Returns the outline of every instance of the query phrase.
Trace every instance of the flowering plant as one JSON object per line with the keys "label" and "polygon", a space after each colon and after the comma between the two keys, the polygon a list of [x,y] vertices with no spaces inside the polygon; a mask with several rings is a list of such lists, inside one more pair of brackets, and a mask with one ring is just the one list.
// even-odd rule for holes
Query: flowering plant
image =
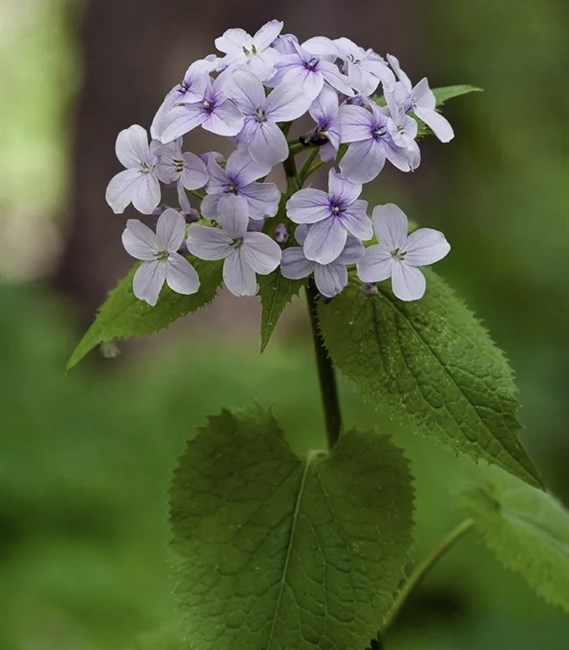
{"label": "flowering plant", "polygon": [[[191,648],[363,648],[395,618],[398,608],[440,553],[474,526],[481,530],[490,549],[548,599],[567,607],[567,595],[553,571],[563,563],[552,539],[540,535],[543,520],[534,517],[531,532],[507,517],[507,509],[535,503],[557,520],[566,516],[543,487],[518,438],[518,400],[511,369],[480,324],[432,270],[420,271],[448,255],[449,243],[439,230],[410,228],[406,214],[392,203],[372,207],[361,198],[363,184],[373,181],[388,162],[404,173],[420,167],[419,137],[434,134],[442,143],[455,136],[440,107],[448,98],[478,90],[470,85],[431,90],[425,77],[414,85],[393,55],[384,57],[345,38],[316,37],[301,43],[273,19],[253,35],[231,28],[214,42],[220,54],[191,63],[182,81],[170,91],[154,116],[149,137],[143,126],[133,125],[117,135],[116,154],[124,168],[109,183],[106,198],[114,213],[122,214],[129,204],[155,221],[155,229],[129,218],[122,239],[126,251],[139,262],[111,294],[69,361],[70,368],[96,345],[133,335],[149,334],[198,309],[214,298],[221,283],[235,296],[261,295],[263,350],[285,306],[304,287],[312,323],[329,452],[310,452],[305,458],[291,452],[272,414],[256,409],[214,417],[189,444],[173,481],[171,508],[178,591],[187,619]],[[469,516],[408,579],[403,576],[412,534],[413,478],[400,449],[378,433],[343,429],[334,368],[339,368],[372,403],[380,405],[397,421],[481,463],[474,473],[480,485],[468,497]],[[229,155],[185,151],[184,137],[199,127],[229,140]],[[328,167],[326,190],[310,186],[314,173]],[[527,535],[540,540],[527,559]],[[522,562],[504,550],[524,547]]]}

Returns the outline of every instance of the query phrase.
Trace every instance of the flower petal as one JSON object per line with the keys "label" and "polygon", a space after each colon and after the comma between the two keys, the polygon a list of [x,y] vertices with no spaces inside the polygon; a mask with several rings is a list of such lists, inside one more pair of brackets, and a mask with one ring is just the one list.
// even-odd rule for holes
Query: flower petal
{"label": "flower petal", "polygon": [[345,206],[351,205],[360,195],[362,191],[362,185],[358,183],[354,183],[341,176],[335,169],[331,169],[328,176],[329,192],[330,198],[332,202]]}
{"label": "flower petal", "polygon": [[142,263],[135,273],[133,280],[133,290],[134,294],[137,298],[146,302],[152,306],[156,305],[162,287],[166,277],[166,262],[157,260],[155,261],[146,261]]}
{"label": "flower petal", "polygon": [[137,124],[119,132],[116,142],[115,149],[117,158],[125,168],[138,168],[142,162],[149,162],[150,154],[147,131],[141,126]]}
{"label": "flower petal", "polygon": [[204,110],[203,104],[201,102],[187,105],[176,105],[164,114],[156,127],[158,139],[163,143],[168,143],[180,137],[189,132],[204,122],[208,114]]}
{"label": "flower petal", "polygon": [[187,247],[190,253],[201,259],[208,260],[216,260],[223,259],[230,255],[234,250],[232,245],[234,240],[227,233],[220,229],[198,225],[193,225],[189,228],[187,242]]}
{"label": "flower petal", "polygon": [[387,279],[392,276],[392,270],[395,263],[390,253],[380,245],[374,245],[365,249],[364,255],[357,264],[357,269],[358,277],[364,282],[368,282],[372,283]]}
{"label": "flower petal", "polygon": [[215,47],[222,52],[227,53],[240,52],[244,46],[250,48],[252,41],[252,37],[244,30],[240,28],[233,28],[225,31],[222,36],[215,39]]}
{"label": "flower petal", "polygon": [[156,241],[159,251],[167,251],[171,253],[177,252],[181,247],[185,237],[186,231],[186,226],[185,219],[175,209],[169,208],[162,212],[157,222],[156,233]]}
{"label": "flower petal", "polygon": [[346,244],[342,252],[336,261],[345,265],[355,263],[363,257],[365,249],[360,240],[352,236],[348,236]]}
{"label": "flower petal", "polygon": [[131,203],[138,184],[143,178],[140,172],[135,169],[128,169],[119,173],[112,178],[107,187],[105,196],[107,204],[109,205],[115,214],[122,214],[127,206]]}
{"label": "flower petal", "polygon": [[363,107],[354,105],[342,105],[339,111],[340,128],[342,136],[342,142],[347,143],[366,141],[372,137],[373,120],[374,120],[372,113]]}
{"label": "flower petal", "polygon": [[247,231],[249,219],[249,207],[246,198],[232,194],[224,194],[219,199],[217,211],[217,220],[222,226],[225,232],[234,239],[242,238]]}
{"label": "flower petal", "polygon": [[381,171],[385,163],[385,152],[381,142],[370,139],[366,141],[355,142],[350,145],[346,153],[340,162],[340,169],[342,174],[346,179],[356,183],[367,183],[374,179]]}
{"label": "flower petal", "polygon": [[271,92],[267,98],[265,106],[266,117],[274,122],[286,122],[294,120],[302,116],[308,111],[311,101],[301,92],[296,84],[286,82],[279,85]]}
{"label": "flower petal", "polygon": [[190,152],[183,153],[184,169],[181,177],[183,186],[189,190],[194,190],[205,186],[208,182],[209,177],[204,162],[196,155]]}
{"label": "flower petal", "polygon": [[326,82],[338,91],[347,96],[352,98],[354,92],[350,85],[347,77],[339,72],[338,67],[332,62],[321,59],[319,65],[319,69]]}
{"label": "flower petal", "polygon": [[281,194],[276,185],[272,183],[258,183],[254,182],[241,188],[239,195],[245,198],[249,205],[249,216],[253,219],[262,219],[265,217],[274,217],[277,213]]}
{"label": "flower petal", "polygon": [[168,285],[174,292],[185,295],[190,295],[196,293],[200,286],[200,281],[197,272],[187,259],[178,253],[171,253],[166,264],[166,281]]}
{"label": "flower petal", "polygon": [[218,206],[219,200],[223,194],[209,194],[204,197],[201,203],[200,210],[202,215],[207,219],[213,220],[217,220],[218,210]]}
{"label": "flower petal", "polygon": [[394,204],[386,204],[377,206],[373,209],[372,216],[373,225],[377,238],[384,248],[389,252],[398,249],[405,249],[407,239],[408,225],[408,220],[405,214],[399,207]]}
{"label": "flower petal", "polygon": [[412,90],[412,96],[418,107],[424,108],[430,110],[435,110],[436,106],[436,99],[434,94],[430,88],[427,78],[425,77],[418,82]]}
{"label": "flower petal", "polygon": [[133,186],[132,203],[136,209],[143,214],[151,214],[160,203],[161,193],[160,184],[156,172],[147,174],[140,174],[140,180]]}
{"label": "flower petal", "polygon": [[255,272],[264,275],[271,273],[280,264],[282,252],[278,244],[266,234],[259,232],[247,232],[244,236],[241,251],[242,258]]}
{"label": "flower petal", "polygon": [[307,258],[322,264],[328,264],[338,258],[344,248],[347,238],[347,231],[338,218],[331,217],[315,224],[310,228],[303,246],[304,252]]}
{"label": "flower petal", "polygon": [[122,242],[125,249],[132,257],[141,260],[149,261],[155,259],[155,254],[160,251],[157,241],[155,233],[147,226],[137,219],[128,219],[126,227],[122,234]]}
{"label": "flower petal", "polygon": [[373,237],[373,228],[372,223],[367,214],[367,201],[357,200],[347,209],[339,217],[342,224],[349,232],[360,240],[367,241]]}
{"label": "flower petal", "polygon": [[330,298],[338,294],[344,289],[348,282],[348,274],[346,266],[336,261],[327,265],[317,264],[314,271],[314,275],[315,283],[320,293],[324,296]]}
{"label": "flower petal", "polygon": [[451,248],[443,233],[433,229],[423,228],[417,230],[409,235],[405,247],[405,262],[413,266],[421,266],[433,264],[446,256]]}
{"label": "flower petal", "polygon": [[226,95],[233,100],[242,114],[244,115],[254,116],[258,108],[264,107],[266,99],[262,82],[251,71],[246,68],[237,68],[232,71],[224,82],[223,86]]}
{"label": "flower petal", "polygon": [[248,146],[248,150],[251,155],[259,164],[271,167],[280,162],[284,161],[288,156],[288,146],[286,138],[280,128],[272,121],[257,123]]}
{"label": "flower petal", "polygon": [[440,141],[444,143],[448,142],[454,138],[454,132],[452,127],[446,118],[436,111],[420,107],[415,108],[415,114],[429,127]]}
{"label": "flower petal", "polygon": [[319,95],[312,103],[309,110],[311,116],[315,122],[320,123],[328,122],[337,118],[339,113],[339,105],[338,94],[330,86],[325,85]]}
{"label": "flower petal", "polygon": [[258,51],[259,50],[264,50],[272,44],[275,39],[279,36],[283,28],[284,22],[274,19],[269,21],[258,30],[253,37],[253,41]]}
{"label": "flower petal", "polygon": [[291,279],[301,279],[306,277],[312,273],[316,265],[316,263],[307,259],[304,254],[302,247],[291,247],[286,249],[282,253],[282,258],[280,267],[282,275],[286,278]]}
{"label": "flower petal", "polygon": [[426,281],[425,277],[420,270],[403,262],[394,262],[392,273],[392,289],[396,297],[403,301],[410,301],[417,300],[423,297],[426,289]]}
{"label": "flower petal", "polygon": [[218,135],[230,137],[235,136],[241,131],[244,122],[241,113],[233,103],[227,100],[220,103],[212,112],[208,114],[202,124],[202,128]]}
{"label": "flower petal", "polygon": [[257,288],[256,276],[254,271],[249,265],[245,263],[239,251],[235,250],[225,260],[223,270],[223,280],[228,290],[236,296],[252,296],[256,294]]}
{"label": "flower petal", "polygon": [[295,223],[315,223],[328,218],[332,215],[329,196],[325,191],[309,188],[298,190],[289,200],[286,205],[286,212],[288,217]]}
{"label": "flower petal", "polygon": [[246,148],[241,148],[234,151],[229,157],[226,164],[224,175],[226,185],[229,181],[233,181],[240,188],[253,182],[266,175],[270,172],[270,167],[266,165],[262,165],[253,159]]}

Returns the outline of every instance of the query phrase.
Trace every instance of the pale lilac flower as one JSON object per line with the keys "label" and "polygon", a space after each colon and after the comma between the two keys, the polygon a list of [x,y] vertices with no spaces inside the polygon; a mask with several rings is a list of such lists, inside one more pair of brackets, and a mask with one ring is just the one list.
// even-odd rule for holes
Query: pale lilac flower
{"label": "pale lilac flower", "polygon": [[334,63],[323,56],[311,53],[301,46],[295,45],[296,52],[292,54],[282,55],[276,66],[277,71],[275,75],[270,81],[270,85],[275,86],[285,81],[294,84],[298,92],[304,93],[311,102],[320,94],[325,83],[327,83],[338,91],[347,96],[352,96],[354,93],[348,82],[347,78],[340,72]]}
{"label": "pale lilac flower", "polygon": [[426,278],[417,267],[433,264],[446,256],[450,250],[450,246],[442,233],[433,229],[423,228],[408,235],[408,221],[406,215],[394,203],[374,207],[372,218],[375,232],[379,243],[367,248],[363,257],[357,265],[358,276],[364,282],[376,282],[392,278],[393,293],[401,300],[408,301],[420,299],[424,295],[426,287]]}
{"label": "pale lilac flower", "polygon": [[266,96],[264,86],[255,75],[245,69],[235,69],[227,79],[225,89],[227,94],[235,103],[244,117],[244,125],[239,137],[239,144],[246,147],[254,160],[270,168],[277,163],[285,160],[288,156],[288,146],[286,138],[277,123],[291,121],[298,118],[308,110],[310,103],[297,86],[287,83],[280,84]]}
{"label": "pale lilac flower", "polygon": [[454,132],[448,120],[436,111],[436,99],[429,86],[427,78],[423,78],[413,87],[409,78],[401,68],[398,59],[394,56],[388,54],[387,59],[398,77],[399,81],[392,90],[386,90],[385,97],[392,112],[396,112],[399,105],[405,113],[412,111],[429,127],[440,141],[445,143],[454,138]]}
{"label": "pale lilac flower", "polygon": [[313,137],[317,142],[324,141],[319,150],[320,157],[323,161],[327,162],[335,159],[341,142],[341,136],[339,114],[339,102],[337,93],[330,86],[324,86],[321,92],[318,96],[312,103],[309,110],[310,115],[316,123]]}
{"label": "pale lilac flower", "polygon": [[106,201],[115,214],[121,214],[131,202],[139,212],[150,215],[160,202],[161,193],[156,164],[156,157],[149,146],[147,133],[145,129],[138,125],[134,125],[118,133],[115,148],[116,156],[126,169],[113,177],[107,187],[106,192]]}
{"label": "pale lilac flower", "polygon": [[237,296],[254,295],[257,290],[256,273],[266,275],[272,272],[280,263],[282,251],[276,242],[262,232],[248,232],[248,217],[246,203],[239,201],[228,202],[221,229],[195,225],[190,227],[187,242],[188,250],[197,257],[206,260],[217,260],[224,259],[223,272],[224,283],[231,293]]}
{"label": "pale lilac flower", "polygon": [[248,203],[248,213],[251,218],[259,220],[265,217],[272,217],[276,215],[280,198],[280,193],[276,185],[272,183],[259,183],[255,181],[268,173],[269,169],[253,160],[248,152],[243,149],[239,149],[230,154],[224,169],[211,157],[208,164],[210,179],[206,189],[207,195],[202,202],[201,211],[205,218],[218,220],[218,208],[221,199],[229,197],[240,197]]}
{"label": "pale lilac flower", "polygon": [[351,87],[359,93],[367,97],[375,92],[380,82],[387,88],[392,88],[395,83],[395,77],[382,57],[371,49],[365,50],[347,38],[343,37],[332,40],[326,37],[314,37],[303,43],[303,47],[315,54],[328,57],[332,60],[339,58],[343,63],[343,71],[346,76]]}
{"label": "pale lilac flower", "polygon": [[166,111],[158,125],[159,130],[158,135],[160,141],[164,143],[170,142],[199,126],[213,133],[223,136],[235,136],[240,132],[243,126],[243,118],[236,106],[226,97],[222,89],[223,85],[221,77],[212,82],[209,80],[205,89],[203,99],[194,103],[181,103]]}
{"label": "pale lilac flower", "polygon": [[253,37],[242,29],[229,29],[220,37],[215,40],[216,48],[227,55],[220,61],[220,70],[226,70],[241,65],[246,65],[255,75],[259,80],[264,81],[273,75],[275,68],[275,64],[280,57],[279,52],[270,46],[280,34],[283,27],[283,21],[271,20],[258,30]]}
{"label": "pale lilac flower", "polygon": [[295,229],[295,238],[301,246],[288,248],[283,251],[281,263],[281,272],[284,277],[291,279],[302,279],[313,273],[316,286],[323,296],[330,298],[341,292],[348,282],[347,265],[356,263],[364,254],[364,247],[358,239],[349,236],[343,249],[338,258],[331,263],[323,265],[311,260],[307,259],[302,248],[309,230],[309,226],[301,225]]}
{"label": "pale lilac flower", "polygon": [[202,100],[209,81],[209,73],[213,70],[216,65],[217,59],[214,54],[191,64],[185,74],[181,83],[176,85],[166,96],[163,102],[159,108],[153,120],[150,131],[153,138],[158,139],[159,135],[162,130],[161,123],[165,115],[175,106],[181,103],[194,103]]}
{"label": "pale lilac flower", "polygon": [[189,152],[182,153],[182,137],[170,143],[166,144],[154,143],[153,150],[157,158],[157,170],[160,181],[166,184],[176,183],[180,206],[184,212],[189,212],[191,208],[185,190],[194,190],[205,186],[208,181],[208,175],[205,164],[199,156]]}
{"label": "pale lilac flower", "polygon": [[177,293],[188,295],[198,292],[200,284],[198,274],[188,260],[177,252],[184,241],[186,226],[184,218],[173,209],[166,209],[157,220],[156,234],[140,221],[135,219],[128,220],[122,238],[123,246],[131,256],[142,261],[133,278],[133,293],[138,298],[155,307],[162,287],[165,281],[171,289]]}
{"label": "pale lilac flower", "polygon": [[342,138],[342,142],[352,143],[340,163],[340,168],[344,176],[350,180],[363,183],[373,180],[383,168],[386,158],[395,166],[402,171],[412,171],[417,161],[416,152],[399,145],[400,139],[397,129],[392,119],[385,114],[380,107],[370,104],[369,110],[359,106],[349,105],[342,106],[340,110],[340,119]]}
{"label": "pale lilac flower", "polygon": [[305,257],[310,260],[326,265],[338,258],[344,248],[349,233],[361,240],[369,240],[373,234],[372,225],[366,213],[367,201],[358,199],[362,189],[361,185],[352,183],[341,177],[334,169],[329,172],[329,192],[310,188],[298,190],[286,204],[287,216],[294,222],[300,224],[312,224],[303,245]]}

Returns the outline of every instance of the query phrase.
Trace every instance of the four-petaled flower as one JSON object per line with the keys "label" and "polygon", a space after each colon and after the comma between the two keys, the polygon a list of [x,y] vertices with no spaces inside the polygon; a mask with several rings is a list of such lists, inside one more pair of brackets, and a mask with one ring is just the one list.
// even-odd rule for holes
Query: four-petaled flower
{"label": "four-petaled flower", "polygon": [[210,158],[208,165],[210,179],[206,189],[207,195],[202,202],[201,209],[204,217],[217,220],[223,217],[224,210],[223,205],[227,200],[234,200],[240,197],[248,203],[248,215],[253,219],[262,219],[266,217],[272,217],[276,215],[280,198],[280,193],[276,185],[272,183],[259,183],[255,181],[267,174],[269,169],[253,160],[248,152],[243,149],[238,149],[230,155],[223,169],[214,158]]}
{"label": "four-petaled flower", "polygon": [[322,56],[310,52],[302,46],[293,43],[296,51],[292,54],[282,55],[276,66],[277,71],[274,77],[270,80],[270,84],[274,86],[285,81],[293,83],[299,92],[304,93],[312,102],[319,94],[326,82],[338,91],[347,96],[352,96],[354,93],[346,77],[341,73],[333,62]]}
{"label": "four-petaled flower", "polygon": [[244,125],[239,137],[239,143],[247,149],[254,160],[270,168],[288,157],[288,146],[286,137],[276,123],[291,121],[301,116],[308,110],[310,103],[295,84],[281,83],[266,97],[263,85],[255,75],[245,69],[237,69],[232,72],[225,85],[226,94],[234,101],[244,118]]}
{"label": "four-petaled flower", "polygon": [[206,260],[217,260],[224,259],[223,272],[224,283],[231,293],[237,296],[255,295],[257,290],[256,273],[267,275],[277,268],[281,260],[281,250],[278,244],[267,235],[260,232],[252,232],[247,230],[249,218],[245,202],[231,201],[226,204],[226,208],[221,229],[197,225],[190,226],[187,241],[188,250],[197,257]]}
{"label": "four-petaled flower", "polygon": [[448,120],[436,111],[436,99],[434,94],[430,89],[427,78],[423,78],[413,87],[409,78],[401,68],[398,59],[394,56],[388,54],[387,58],[391,66],[395,71],[399,80],[393,89],[386,89],[385,97],[392,113],[396,113],[400,106],[406,114],[411,111],[427,125],[441,142],[445,143],[454,138],[454,132]]}
{"label": "four-petaled flower", "polygon": [[334,169],[329,172],[329,192],[310,188],[300,190],[289,199],[286,205],[287,216],[294,222],[300,224],[312,224],[304,242],[303,249],[307,259],[326,265],[338,258],[344,248],[349,233],[361,240],[369,240],[373,234],[371,223],[366,213],[367,201],[358,199],[362,190],[362,186],[348,181],[340,176]]}
{"label": "four-petaled flower", "polygon": [[208,175],[205,163],[195,154],[188,152],[182,153],[182,138],[168,144],[157,144],[153,149],[157,159],[157,170],[160,181],[166,184],[176,183],[180,206],[184,212],[189,212],[191,207],[185,190],[194,190],[205,186],[208,181]]}
{"label": "four-petaled flower", "polygon": [[225,70],[240,65],[245,65],[262,81],[266,81],[274,72],[274,66],[279,57],[278,51],[270,47],[280,34],[283,27],[283,21],[271,20],[262,27],[252,36],[242,29],[227,29],[223,35],[215,40],[216,48],[227,55],[220,62],[219,70]]}
{"label": "four-petaled flower", "polygon": [[340,168],[344,176],[350,180],[362,183],[371,181],[377,176],[384,166],[386,158],[395,166],[402,171],[412,171],[418,163],[416,151],[401,145],[398,129],[392,119],[385,114],[384,110],[374,104],[370,104],[368,109],[354,105],[343,105],[340,111],[340,120],[343,143],[352,143],[340,163]]}
{"label": "four-petaled flower", "polygon": [[164,143],[168,143],[189,132],[200,125],[205,129],[218,135],[231,137],[237,135],[243,127],[243,117],[237,108],[226,96],[223,91],[223,77],[218,77],[214,82],[208,81],[202,99],[197,102],[187,103],[183,101],[179,103],[165,113],[157,126],[159,140]]}
{"label": "four-petaled flower", "polygon": [[135,219],[129,219],[122,236],[122,241],[125,249],[133,257],[142,261],[133,278],[133,291],[135,296],[155,307],[164,281],[175,292],[186,295],[196,293],[200,285],[198,274],[186,258],[178,253],[184,241],[186,230],[185,219],[173,209],[167,209],[159,216],[155,233],[140,221]]}
{"label": "four-petaled flower", "polygon": [[337,259],[328,264],[320,264],[307,258],[302,247],[308,234],[309,226],[301,225],[295,229],[295,237],[300,246],[287,248],[282,252],[281,272],[284,277],[291,279],[302,279],[313,273],[316,286],[323,296],[330,298],[341,292],[348,283],[348,274],[346,266],[357,262],[364,255],[364,248],[360,241],[354,237],[348,236],[345,246]]}
{"label": "four-petaled flower", "polygon": [[441,232],[427,228],[419,229],[408,235],[408,220],[402,210],[392,203],[374,207],[372,218],[374,229],[379,243],[367,248],[363,257],[357,265],[358,276],[363,282],[373,283],[391,278],[393,291],[400,300],[407,301],[420,299],[425,294],[426,284],[425,277],[417,267],[433,264],[446,256],[450,250],[450,245]]}
{"label": "four-petaled flower", "polygon": [[150,215],[160,202],[161,193],[156,164],[156,157],[148,143],[147,131],[139,125],[134,125],[119,133],[116,142],[116,156],[126,169],[113,177],[107,187],[106,194],[106,201],[115,214],[121,214],[131,202],[139,212]]}

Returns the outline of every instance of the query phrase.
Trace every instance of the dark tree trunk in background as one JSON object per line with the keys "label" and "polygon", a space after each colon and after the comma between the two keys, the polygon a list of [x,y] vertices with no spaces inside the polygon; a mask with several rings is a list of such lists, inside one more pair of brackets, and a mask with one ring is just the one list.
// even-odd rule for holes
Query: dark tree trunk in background
{"label": "dark tree trunk in background", "polygon": [[[113,215],[104,198],[107,182],[122,168],[114,156],[114,142],[119,131],[135,123],[148,127],[164,94],[180,78],[191,60],[213,51],[213,39],[227,28],[241,26],[252,33],[267,20],[276,17],[285,21],[285,31],[296,33],[301,40],[314,35],[347,36],[365,46],[372,46],[380,52],[395,51],[408,62],[420,50],[421,0],[361,0],[351,3],[341,0],[326,0],[284,3],[269,3],[264,0],[231,1],[227,0],[202,2],[175,0],[88,0],[79,36],[84,70],[83,86],[76,115],[72,168],[71,218],[66,246],[54,280],[55,286],[73,300],[83,325],[89,323],[106,293],[127,270],[132,262],[122,249],[120,238],[127,216],[138,216],[131,207],[124,215]],[[214,146],[207,136],[195,132],[191,137],[197,151]]]}

